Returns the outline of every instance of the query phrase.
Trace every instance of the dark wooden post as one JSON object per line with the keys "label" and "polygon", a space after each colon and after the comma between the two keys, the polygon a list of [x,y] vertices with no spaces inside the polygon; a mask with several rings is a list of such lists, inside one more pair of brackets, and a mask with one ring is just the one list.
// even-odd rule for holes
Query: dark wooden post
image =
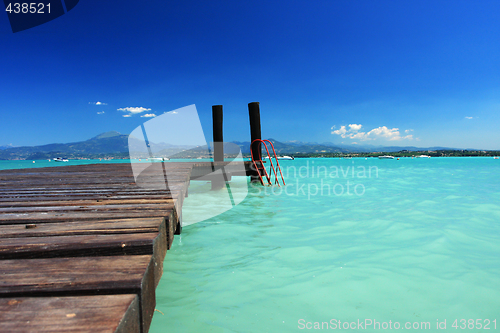
{"label": "dark wooden post", "polygon": [[223,105],[212,105],[213,125],[213,134],[214,150],[213,154],[214,158],[214,162],[224,161],[223,133]]}
{"label": "dark wooden post", "polygon": [[[251,142],[257,139],[261,139],[261,134],[260,111],[260,107],[259,102],[253,102],[248,104],[250,123],[251,138]],[[261,144],[254,143],[256,144],[251,145],[252,152],[255,160],[261,160]],[[251,182],[259,182],[260,180],[258,176],[251,176]]]}
{"label": "dark wooden post", "polygon": [[[214,146],[213,155],[214,163],[220,162],[224,162],[223,124],[223,105],[212,105],[213,125],[213,138]],[[212,190],[215,190],[223,188],[225,184],[223,181],[217,180],[211,180]],[[213,169],[215,170],[220,169],[215,167]]]}

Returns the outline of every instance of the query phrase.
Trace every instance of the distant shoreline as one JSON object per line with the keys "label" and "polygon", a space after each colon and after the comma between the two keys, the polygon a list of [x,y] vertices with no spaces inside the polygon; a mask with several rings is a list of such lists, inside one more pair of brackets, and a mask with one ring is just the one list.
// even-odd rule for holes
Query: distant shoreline
{"label": "distant shoreline", "polygon": [[405,157],[414,158],[421,155],[426,155],[432,157],[493,157],[500,156],[500,151],[487,151],[453,150],[442,150],[430,151],[425,150],[421,151],[410,151],[388,152],[351,153],[324,153],[290,154],[296,158],[308,158],[315,157],[322,158],[320,157],[331,158],[343,158],[348,157],[352,158],[359,157],[371,157],[376,158],[387,155],[395,157]]}
{"label": "distant shoreline", "polygon": [[[361,153],[309,153],[287,154],[296,158],[377,158],[380,156],[388,156],[410,158],[416,158],[422,155],[430,157],[500,157],[500,151],[443,151],[437,151],[433,152],[425,151],[421,151],[417,152],[383,152]],[[68,161],[79,162],[83,161],[94,162],[106,162],[115,163],[121,161],[128,163],[132,160],[128,157],[115,157],[95,158],[69,157]],[[0,162],[49,162],[52,166],[52,164],[60,166],[66,165],[66,162],[56,162],[52,160],[44,159],[0,159]],[[179,157],[177,158],[172,158],[172,163],[177,160],[197,162],[200,158],[194,157]],[[226,154],[225,159],[229,160],[235,158],[236,156]],[[243,153],[242,158],[247,159],[251,159],[251,156]],[[205,160],[210,159],[209,155],[201,158]],[[139,161],[146,162],[147,158],[139,159]],[[277,153],[277,157],[285,155]]]}

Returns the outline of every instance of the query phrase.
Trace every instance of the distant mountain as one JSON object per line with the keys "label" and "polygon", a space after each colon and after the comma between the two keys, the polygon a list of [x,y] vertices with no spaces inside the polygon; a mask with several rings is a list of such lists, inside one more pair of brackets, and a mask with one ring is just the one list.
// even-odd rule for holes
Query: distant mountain
{"label": "distant mountain", "polygon": [[[268,139],[273,143],[276,153],[280,155],[308,154],[315,153],[339,153],[348,152],[348,150],[339,147],[322,145],[317,143],[305,143],[297,141],[280,142],[274,139]],[[243,154],[250,154],[250,142],[239,142],[235,141],[234,143],[240,146]]]}
{"label": "distant mountain", "polygon": [[[316,145],[320,144],[317,142],[306,142],[294,140],[290,141],[284,141],[283,143],[295,146]],[[331,144],[322,144],[320,145],[334,146],[334,145],[330,143]]]}
{"label": "distant mountain", "polygon": [[91,140],[95,140],[107,138],[119,136],[123,135],[122,134],[116,131],[111,131],[103,133],[102,133],[90,139]]}
{"label": "distant mountain", "polygon": [[378,151],[391,152],[395,152],[404,150],[413,151],[423,151],[450,150],[456,150],[455,148],[441,147],[425,147],[403,146],[390,146],[386,147],[381,147],[378,149],[382,149]]}
{"label": "distant mountain", "polygon": [[[129,144],[134,158],[144,158],[149,157],[149,150],[153,151],[154,156],[179,158],[188,157],[192,158],[201,156],[208,157],[207,146],[196,147],[185,145],[174,145],[167,143],[156,143],[150,142],[149,149],[145,147],[144,141],[115,131],[110,131],[98,135],[86,141],[63,144],[59,143],[30,147],[24,147],[0,146],[0,160],[22,160],[51,159],[57,157],[64,157],[72,159],[81,158],[99,158],[103,157],[124,158],[129,158]],[[389,152],[416,151],[457,150],[453,148],[439,147],[424,148],[411,146],[388,146],[390,147],[363,145],[338,145],[328,142],[322,143],[293,141],[281,142],[270,138],[278,155],[289,155],[351,153]],[[250,141],[240,142],[236,141],[232,143],[239,146],[243,154],[248,156],[250,152]],[[237,154],[233,147],[226,143],[225,152],[229,154]]]}
{"label": "distant mountain", "polygon": [[[150,142],[148,150],[143,140],[114,131],[110,131],[98,135],[86,141],[69,143],[62,144],[62,143],[49,144],[40,146],[12,147],[0,150],[0,160],[29,160],[52,159],[56,157],[65,157],[70,159],[87,158],[101,158],[105,157],[120,158],[129,158],[129,144],[133,158],[148,158],[151,151],[156,157],[186,158],[203,156],[208,158],[208,150],[207,146],[203,146],[195,147],[191,145],[174,145],[162,142],[158,143]],[[225,152],[236,154],[231,147],[226,147]]]}
{"label": "distant mountain", "polygon": [[364,145],[338,145],[339,147],[347,150],[351,152],[361,152],[365,153],[372,152],[398,152],[403,150],[412,151],[427,151],[432,150],[430,151],[441,150],[455,150],[458,148],[440,147],[426,147],[404,146],[386,146]]}
{"label": "distant mountain", "polygon": [[11,148],[15,147],[11,144],[7,145],[4,145],[0,146],[0,150],[2,150]]}
{"label": "distant mountain", "polygon": [[49,159],[61,156],[69,158],[88,158],[109,156],[118,157],[124,157],[128,156],[128,135],[124,135],[114,131],[104,133],[85,141],[62,144],[62,143],[49,144],[40,146],[27,147],[17,147],[4,149],[0,151],[0,159],[7,160],[22,160]]}

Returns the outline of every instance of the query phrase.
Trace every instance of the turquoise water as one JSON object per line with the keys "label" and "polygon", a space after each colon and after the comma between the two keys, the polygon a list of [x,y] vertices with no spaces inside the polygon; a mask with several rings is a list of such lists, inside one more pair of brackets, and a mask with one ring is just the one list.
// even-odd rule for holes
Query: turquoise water
{"label": "turquoise water", "polygon": [[[206,221],[188,225],[206,211],[217,211],[218,195],[223,196],[224,192],[215,193],[211,200],[200,201],[199,193],[210,187],[206,182],[192,182],[183,212],[184,232],[175,238],[173,246],[166,256],[163,276],[157,290],[157,305],[150,332],[276,332],[309,331],[316,324],[325,329],[346,329],[364,331],[381,331],[396,326],[438,332],[446,319],[446,331],[492,332],[499,330],[500,322],[500,159],[465,158],[446,158],[386,160],[357,158],[349,159],[297,159],[293,161],[281,161],[287,183],[280,195],[279,188],[250,187],[248,196],[240,205]],[[21,167],[33,167],[28,162],[0,161],[0,169],[25,162]],[[234,189],[247,187],[247,177],[233,179]],[[489,319],[488,330],[478,328]],[[47,163],[51,165],[67,165],[72,163]]]}
{"label": "turquoise water", "polygon": [[[346,323],[353,330],[378,331],[392,327],[441,331],[446,319],[446,331],[481,331],[478,324],[487,325],[489,333],[500,325],[500,185],[500,161],[492,158],[446,158],[386,160],[353,158],[349,159],[302,159],[281,162],[286,175],[288,193],[264,192],[262,187],[250,188],[248,197],[235,208],[208,220],[184,227],[182,235],[175,239],[172,249],[167,253],[163,276],[157,291],[157,306],[150,332],[274,332],[307,331],[316,326],[325,329],[346,329]],[[197,201],[196,191],[208,184],[192,181],[184,212],[184,222],[189,223],[190,215],[209,208]],[[246,185],[246,178],[235,179],[238,186]]]}
{"label": "turquoise water", "polygon": [[126,163],[131,161],[129,160],[102,160],[96,159],[94,160],[70,160],[67,162],[57,162],[46,160],[34,160],[36,161],[28,160],[30,161],[22,160],[16,160],[8,161],[0,160],[0,170],[13,169],[33,168],[50,167],[56,167],[72,165],[80,165],[100,163]]}
{"label": "turquoise water", "polygon": [[[130,163],[131,160],[128,159],[117,159],[113,160],[95,159],[90,159],[88,160],[70,160],[67,162],[57,162],[46,160],[34,160],[36,161],[28,160],[14,160],[10,161],[0,160],[0,170],[11,169],[36,168],[45,167],[56,167],[72,165],[80,165],[100,163]],[[170,162],[203,162],[209,160],[198,160],[178,159],[174,160],[174,159]],[[147,160],[132,160],[135,163],[147,163]]]}

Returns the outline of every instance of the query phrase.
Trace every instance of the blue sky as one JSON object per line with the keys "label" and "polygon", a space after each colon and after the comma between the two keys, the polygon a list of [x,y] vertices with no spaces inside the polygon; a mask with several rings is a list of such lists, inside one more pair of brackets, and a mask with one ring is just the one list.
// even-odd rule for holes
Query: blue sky
{"label": "blue sky", "polygon": [[207,139],[211,138],[211,105],[224,104],[224,137],[226,141],[248,141],[250,136],[247,103],[260,101],[263,137],[286,141],[327,142],[428,147],[440,146],[500,150],[500,1],[371,1],[349,0],[311,1],[106,1],[82,0],[73,10],[49,23],[13,34],[6,13],[0,16],[0,60],[3,65],[0,77],[0,145],[34,145],[85,140],[106,131],[114,130],[127,134],[149,118],[143,115],[156,115],[192,104],[196,105]]}

